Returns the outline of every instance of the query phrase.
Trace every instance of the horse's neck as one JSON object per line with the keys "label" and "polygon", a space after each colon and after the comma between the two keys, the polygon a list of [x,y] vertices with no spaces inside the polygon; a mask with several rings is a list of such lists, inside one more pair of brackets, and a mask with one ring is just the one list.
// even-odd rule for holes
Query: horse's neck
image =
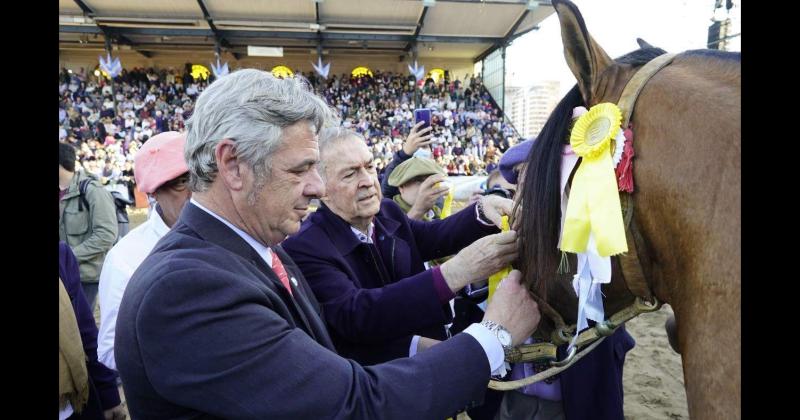
{"label": "horse's neck", "polygon": [[695,56],[679,58],[651,79],[638,99],[633,114],[635,159],[634,164],[635,194],[634,220],[643,238],[643,246],[651,258],[647,263],[648,281],[660,299],[669,302],[683,297],[672,295],[678,289],[685,291],[693,287],[678,287],[678,282],[691,282],[714,271],[709,262],[724,263],[737,258],[740,240],[741,131],[740,120],[741,98],[739,66],[735,63]]}

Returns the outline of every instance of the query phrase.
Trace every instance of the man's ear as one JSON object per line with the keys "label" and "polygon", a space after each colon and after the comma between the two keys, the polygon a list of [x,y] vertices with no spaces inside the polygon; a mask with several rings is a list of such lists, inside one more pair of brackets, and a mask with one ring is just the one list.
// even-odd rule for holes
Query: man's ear
{"label": "man's ear", "polygon": [[230,190],[238,191],[242,190],[244,186],[243,171],[243,162],[240,162],[236,153],[236,145],[234,141],[230,139],[224,139],[215,147],[215,158],[218,170],[218,175]]}

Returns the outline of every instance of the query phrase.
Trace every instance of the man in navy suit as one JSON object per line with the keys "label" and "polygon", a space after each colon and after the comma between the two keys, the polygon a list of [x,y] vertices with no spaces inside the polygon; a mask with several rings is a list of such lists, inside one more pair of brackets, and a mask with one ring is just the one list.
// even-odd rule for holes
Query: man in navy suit
{"label": "man in navy suit", "polygon": [[263,419],[347,418],[354,419],[440,419],[482,398],[491,374],[504,374],[504,353],[533,332],[541,316],[534,302],[519,283],[520,272],[512,272],[499,287],[483,321],[413,357],[365,368],[337,355],[320,315],[320,308],[302,273],[278,244],[299,229],[311,199],[325,195],[325,188],[316,168],[319,156],[316,134],[325,123],[336,124],[327,105],[299,78],[278,79],[264,71],[245,69],[220,78],[200,94],[189,122],[185,152],[193,197],[170,232],[163,237],[133,275],[121,301],[117,325],[116,359],[132,418],[151,419],[200,418]]}
{"label": "man in navy suit", "polygon": [[[447,337],[446,324],[454,321],[449,302],[461,288],[472,282],[483,280],[504,267],[517,257],[515,232],[498,233],[501,215],[511,213],[513,201],[496,196],[488,196],[445,219],[429,222],[411,220],[395,202],[389,199],[381,200],[381,191],[371,154],[362,136],[345,128],[327,128],[320,133],[320,168],[327,194],[321,200],[323,205],[304,222],[299,232],[286,240],[283,247],[300,268],[321,305],[329,330],[339,354],[363,364],[374,364],[412,355]],[[427,270],[423,262],[456,254],[441,265]]]}

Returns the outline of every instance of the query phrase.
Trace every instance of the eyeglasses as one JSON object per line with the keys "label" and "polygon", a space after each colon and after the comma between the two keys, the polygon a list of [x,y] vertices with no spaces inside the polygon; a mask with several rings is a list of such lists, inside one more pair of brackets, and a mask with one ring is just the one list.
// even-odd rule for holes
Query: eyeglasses
{"label": "eyeglasses", "polygon": [[507,189],[497,186],[496,186],[484,192],[483,195],[497,195],[509,199],[513,199],[516,191]]}
{"label": "eyeglasses", "polygon": [[189,179],[189,175],[190,174],[186,173],[165,183],[158,189],[162,188],[171,189],[179,192],[184,190],[188,187]]}

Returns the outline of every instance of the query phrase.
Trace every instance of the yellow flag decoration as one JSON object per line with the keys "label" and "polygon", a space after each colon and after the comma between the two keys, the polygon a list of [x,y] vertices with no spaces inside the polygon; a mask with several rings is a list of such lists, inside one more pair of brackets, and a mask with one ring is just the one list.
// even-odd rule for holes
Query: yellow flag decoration
{"label": "yellow flag decoration", "polygon": [[561,241],[561,251],[579,253],[585,253],[590,234],[593,234],[599,255],[604,257],[626,252],[627,247],[620,203],[611,150],[612,140],[620,129],[622,115],[618,107],[611,103],[602,103],[594,106],[577,120],[572,130],[570,141],[573,150],[582,160],[573,180],[569,197]]}
{"label": "yellow flag decoration", "polygon": [[[513,268],[509,265],[493,275],[490,276],[488,282],[488,293],[487,304],[491,301],[493,295],[500,281],[508,275]],[[510,228],[507,215],[503,215],[501,219],[501,231],[505,232],[511,229]]]}
{"label": "yellow flag decoration", "polygon": [[454,196],[454,188],[451,184],[447,183],[449,186],[449,190],[447,194],[444,199],[441,212],[440,218],[446,218],[452,214],[452,204]]}

